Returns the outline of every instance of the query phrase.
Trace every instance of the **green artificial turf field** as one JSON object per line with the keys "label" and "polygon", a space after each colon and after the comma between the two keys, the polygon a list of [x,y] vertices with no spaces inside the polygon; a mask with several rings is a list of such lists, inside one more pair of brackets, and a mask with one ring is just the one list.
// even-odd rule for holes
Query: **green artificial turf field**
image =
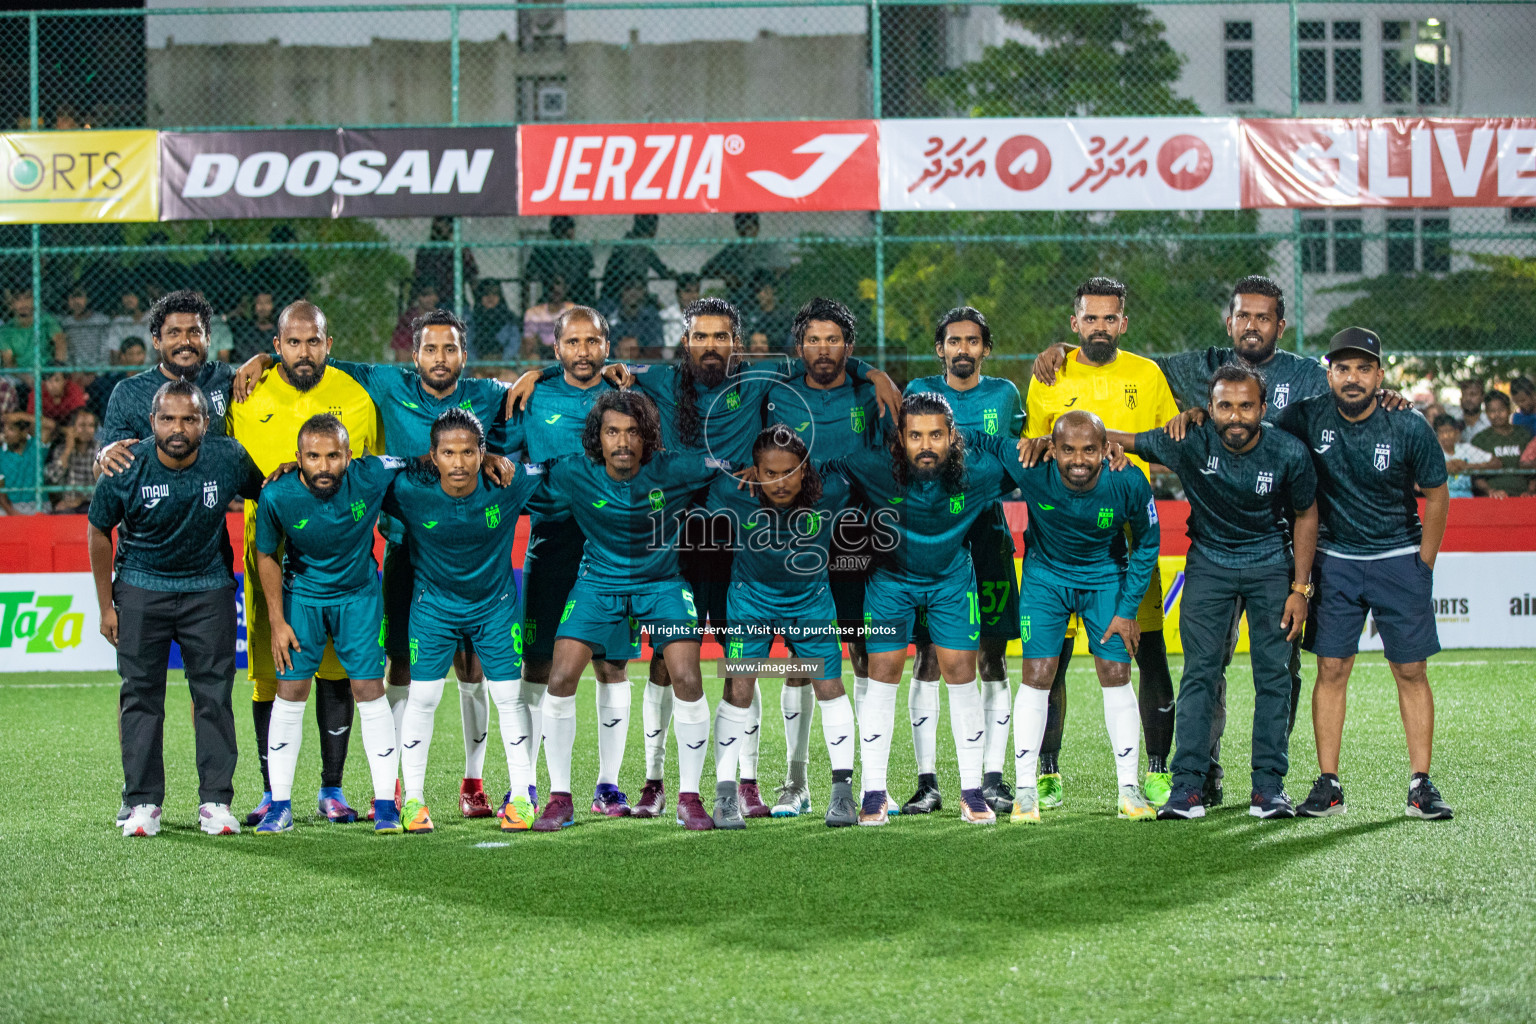
{"label": "green artificial turf field", "polygon": [[[1457,652],[1431,663],[1438,704],[1436,780],[1458,815],[1450,824],[1404,818],[1407,766],[1393,687],[1380,655],[1363,656],[1354,680],[1343,771],[1350,813],[1335,819],[1261,822],[1246,816],[1247,667],[1234,671],[1227,806],[1202,822],[1133,824],[1114,817],[1112,763],[1095,686],[1082,660],[1072,671],[1064,768],[1068,805],[1037,827],[961,825],[948,726],[941,727],[941,783],[951,806],[932,818],[897,818],[888,828],[828,830],[821,822],[827,774],[819,722],[811,733],[815,817],[753,822],[745,833],[688,834],[669,821],[597,820],[578,795],[578,825],[559,834],[502,836],[493,822],[460,820],[455,799],[463,755],[452,687],[439,710],[428,788],[436,835],[376,837],[365,827],[304,822],[291,835],[210,839],[195,830],[195,780],[185,687],[167,702],[168,825],[157,839],[125,841],[111,824],[120,785],[112,676],[0,675],[0,1020],[9,1021],[925,1021],[1529,1021],[1536,1018],[1536,831],[1529,817],[1532,652]],[[764,787],[783,770],[777,684],[764,685]],[[235,701],[242,748],[236,811],[249,809],[259,787],[246,702]],[[1299,802],[1316,772],[1306,703],[1294,737],[1290,792]],[[580,791],[595,777],[591,684],[582,690],[575,776]],[[306,727],[294,804],[311,808],[319,761],[312,717]],[[640,692],[637,684],[624,786],[633,799],[641,786]],[[890,773],[899,800],[915,778],[908,732],[900,725]],[[346,789],[356,806],[368,795],[360,742],[354,742]],[[486,788],[503,790],[505,766],[491,743]]]}

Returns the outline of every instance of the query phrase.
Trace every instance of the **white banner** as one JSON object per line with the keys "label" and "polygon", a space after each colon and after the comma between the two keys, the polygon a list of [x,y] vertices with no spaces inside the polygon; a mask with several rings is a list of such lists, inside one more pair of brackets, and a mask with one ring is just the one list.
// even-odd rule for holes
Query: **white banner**
{"label": "white banner", "polygon": [[880,196],[882,210],[1017,210],[1238,209],[1240,197],[1237,120],[1217,118],[1150,118],[1018,119],[887,119],[880,122]]}
{"label": "white banner", "polygon": [[[1439,643],[1445,648],[1517,648],[1536,647],[1536,585],[1536,552],[1466,553],[1441,553],[1436,562],[1433,587]],[[1361,637],[1360,650],[1382,650],[1382,643],[1373,619],[1368,618]]]}
{"label": "white banner", "polygon": [[115,671],[116,651],[100,634],[100,619],[92,575],[88,573],[0,574],[0,661],[7,671]]}

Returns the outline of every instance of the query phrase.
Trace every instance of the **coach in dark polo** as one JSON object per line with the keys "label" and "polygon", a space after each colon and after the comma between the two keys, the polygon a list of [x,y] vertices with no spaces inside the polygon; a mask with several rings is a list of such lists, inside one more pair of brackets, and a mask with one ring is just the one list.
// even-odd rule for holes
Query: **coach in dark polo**
{"label": "coach in dark polo", "polygon": [[[89,549],[104,636],[117,647],[121,678],[120,729],[128,817],[121,822],[125,836],[148,836],[158,833],[165,786],[162,746],[167,665],[171,642],[179,643],[193,702],[200,803],[198,824],[209,835],[239,832],[229,808],[237,752],[231,693],[236,666],[236,622],[232,552],[225,526],[226,507],[234,497],[257,498],[263,477],[240,443],[208,435],[208,404],[201,390],[186,380],[164,382],[154,395],[151,410],[152,437],[133,445],[134,459],[126,471],[100,479],[89,510]],[[117,530],[116,558],[111,534]]]}
{"label": "coach in dark polo", "polygon": [[1190,503],[1188,530],[1191,542],[1181,600],[1180,627],[1185,663],[1176,709],[1176,739],[1171,796],[1157,816],[1162,820],[1204,817],[1202,789],[1212,767],[1212,720],[1229,648],[1230,625],[1246,609],[1255,693],[1250,814],[1263,818],[1290,818],[1295,811],[1284,791],[1291,717],[1290,650],[1307,618],[1310,577],[1318,533],[1317,480],[1308,452],[1296,438],[1267,423],[1266,384],[1259,372],[1237,363],[1220,366],[1210,379],[1206,417],[1176,442],[1162,429],[1114,437],[1138,455],[1176,471]]}

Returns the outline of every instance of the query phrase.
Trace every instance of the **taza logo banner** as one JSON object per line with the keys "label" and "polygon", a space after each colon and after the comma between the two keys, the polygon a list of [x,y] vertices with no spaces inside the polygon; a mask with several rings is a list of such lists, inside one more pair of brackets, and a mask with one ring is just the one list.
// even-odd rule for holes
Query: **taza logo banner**
{"label": "taza logo banner", "polygon": [[0,181],[0,223],[83,223],[103,221],[152,221],[157,219],[157,166],[156,133],[152,131],[65,131],[33,133],[7,133],[0,136],[0,155],[6,170]]}
{"label": "taza logo banner", "polygon": [[881,120],[880,198],[883,210],[1025,210],[1236,209],[1239,202],[1237,123],[1234,119],[1170,118],[1084,118],[1080,119],[992,118]]}
{"label": "taza logo banner", "polygon": [[515,130],[508,128],[414,128],[369,130],[299,130],[160,134],[162,220],[291,217],[317,218],[516,214]]}
{"label": "taza logo banner", "polygon": [[853,121],[641,124],[637,125],[525,125],[519,128],[520,211],[524,216],[545,214],[755,212],[876,209],[877,135],[876,121]]}

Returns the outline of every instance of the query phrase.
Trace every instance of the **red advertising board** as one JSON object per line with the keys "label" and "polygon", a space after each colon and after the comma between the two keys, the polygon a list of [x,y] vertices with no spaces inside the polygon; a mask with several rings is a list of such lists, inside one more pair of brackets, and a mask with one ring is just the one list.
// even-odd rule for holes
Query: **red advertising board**
{"label": "red advertising board", "polygon": [[871,120],[850,121],[638,124],[620,125],[525,125],[519,128],[520,210],[522,215],[876,210],[878,206],[877,123]]}
{"label": "red advertising board", "polygon": [[1536,118],[1397,118],[1393,119],[1318,119],[1244,120],[1240,122],[1240,160],[1243,176],[1242,207],[1346,207],[1369,206],[1428,207],[1468,206],[1483,207],[1536,205]]}

